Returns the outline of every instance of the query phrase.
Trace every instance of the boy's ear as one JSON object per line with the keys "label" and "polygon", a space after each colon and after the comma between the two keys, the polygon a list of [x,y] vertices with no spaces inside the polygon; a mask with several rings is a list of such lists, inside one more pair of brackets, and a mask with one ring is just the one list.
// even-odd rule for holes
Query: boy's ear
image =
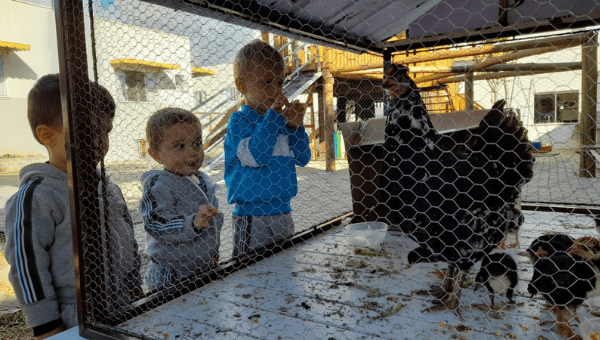
{"label": "boy's ear", "polygon": [[35,131],[36,135],[39,140],[43,145],[48,147],[52,147],[56,144],[56,140],[57,130],[47,125],[40,125],[36,127]]}
{"label": "boy's ear", "polygon": [[246,90],[246,85],[243,79],[244,78],[238,77],[236,78],[235,79],[235,83],[236,87],[241,94],[244,94]]}
{"label": "boy's ear", "polygon": [[157,162],[160,164],[162,164],[160,160],[160,158],[158,154],[153,148],[149,148],[148,150],[148,154]]}

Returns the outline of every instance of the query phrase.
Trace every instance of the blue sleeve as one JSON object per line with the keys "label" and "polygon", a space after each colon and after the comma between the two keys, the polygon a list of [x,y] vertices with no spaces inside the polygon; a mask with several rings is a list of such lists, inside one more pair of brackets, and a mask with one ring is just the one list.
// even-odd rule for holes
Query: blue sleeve
{"label": "blue sleeve", "polygon": [[[226,141],[226,161],[230,164],[236,157],[240,158],[242,165],[247,166],[263,166],[268,164],[271,160],[273,149],[277,141],[280,129],[284,128],[287,123],[286,118],[270,108],[263,120],[254,126],[246,119],[239,115],[233,115],[229,123]],[[248,160],[238,156],[241,143],[243,145],[243,149],[249,151]]]}
{"label": "blue sleeve", "polygon": [[146,231],[154,238],[162,242],[173,243],[186,242],[194,238],[197,234],[193,223],[196,213],[190,215],[180,214],[175,211],[175,207],[177,204],[177,199],[164,184],[154,179],[149,179],[145,186],[140,205],[140,212],[143,218]]}
{"label": "blue sleeve", "polygon": [[309,141],[308,136],[303,125],[297,129],[294,130],[290,130],[289,139],[289,145],[291,149],[295,156],[295,161],[297,165],[303,167],[308,164],[311,158],[311,151],[309,145]]}

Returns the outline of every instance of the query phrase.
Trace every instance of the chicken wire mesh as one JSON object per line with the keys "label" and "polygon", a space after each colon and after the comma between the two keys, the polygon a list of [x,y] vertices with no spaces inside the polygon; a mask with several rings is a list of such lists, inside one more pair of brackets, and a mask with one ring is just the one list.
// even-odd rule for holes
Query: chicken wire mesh
{"label": "chicken wire mesh", "polygon": [[[318,9],[303,3],[281,2],[269,13],[255,2],[222,4],[171,1],[149,2],[113,0],[60,7],[63,18],[65,81],[68,100],[74,221],[81,226],[77,235],[80,323],[88,336],[110,337],[117,334],[140,338],[431,338],[573,338],[582,333],[575,326],[598,315],[598,301],[586,295],[595,292],[598,250],[595,219],[600,191],[596,177],[597,38],[593,29],[568,23],[597,19],[598,2],[553,5],[556,13],[539,1],[506,2],[509,19],[503,18],[497,4],[486,4],[483,10],[465,4],[431,1],[419,11],[402,1],[402,6],[413,10],[408,32],[389,32],[398,9],[351,0],[343,9],[334,3],[316,2]],[[517,38],[501,37],[475,42],[488,33],[441,36],[447,42],[429,45],[426,39],[400,53],[404,42],[453,26],[446,32],[469,31],[492,11],[497,20],[546,22],[528,12],[537,6],[564,19],[550,22],[550,29],[534,35],[530,26],[511,25]],[[311,37],[303,27],[285,32],[261,30],[257,18],[326,16],[334,12],[351,14],[367,27],[355,26],[356,33],[340,24],[310,27]],[[108,149],[97,171],[94,151],[103,145],[98,115],[107,110],[97,107],[88,77],[107,89],[116,105]],[[337,226],[382,220],[391,226],[382,245],[352,244],[349,232]],[[348,30],[346,45],[336,50],[335,33]],[[246,26],[236,25],[245,15],[256,19]],[[374,38],[371,42],[355,37],[366,31]],[[241,14],[234,20],[227,17],[223,8]],[[431,17],[449,19],[432,28]],[[518,236],[514,243],[505,247],[504,238]],[[319,46],[313,36],[329,37]],[[302,6],[301,14],[284,14]],[[381,25],[359,12],[371,13]],[[199,10],[219,6],[216,13]]]}

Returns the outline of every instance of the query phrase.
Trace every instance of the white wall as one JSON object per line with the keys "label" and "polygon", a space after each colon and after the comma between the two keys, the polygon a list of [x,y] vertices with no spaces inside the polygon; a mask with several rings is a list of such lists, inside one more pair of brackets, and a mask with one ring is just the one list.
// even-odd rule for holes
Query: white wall
{"label": "white wall", "polygon": [[34,139],[27,120],[27,104],[26,99],[29,91],[38,79],[47,74],[59,72],[56,34],[54,13],[51,8],[19,1],[9,0],[0,0],[1,15],[0,26],[0,40],[31,45],[30,51],[1,51],[9,97],[0,97],[0,155],[8,154],[29,155],[46,154],[46,150]]}
{"label": "white wall", "polygon": [[[220,114],[231,107],[231,102],[219,107],[216,106],[225,100],[229,93],[221,90],[233,86],[232,54],[225,58],[217,58],[212,65],[202,67],[212,70],[216,74],[209,76],[193,76],[191,70],[192,53],[190,43],[190,37],[166,32],[158,29],[136,26],[97,17],[94,21],[94,31],[96,42],[97,65],[99,82],[109,89],[117,104],[117,111],[113,131],[110,136],[111,147],[107,156],[107,162],[134,160],[139,159],[139,140],[145,138],[145,125],[148,117],[158,109],[171,106],[192,110],[198,114],[204,126],[204,136],[208,135],[210,127],[218,122]],[[167,69],[158,71],[144,70],[144,72],[159,72],[154,77],[159,80],[155,91],[148,91],[148,102],[138,102],[126,101],[122,92],[122,82],[119,78],[120,68],[110,65],[111,60],[124,58],[143,60],[161,63],[180,65],[180,69]],[[195,94],[198,90],[204,92],[205,99],[218,94],[210,103],[197,108]],[[244,29],[240,34],[249,33],[245,40],[249,40],[261,37],[259,32]],[[182,76],[186,85],[181,88],[174,88],[175,76]],[[210,53],[209,45],[222,42],[210,40],[203,43],[208,47],[204,50],[205,55]],[[227,47],[233,51],[239,49],[243,45],[231,45]],[[226,29],[232,30],[231,25],[225,25]],[[88,58],[92,72],[92,59]],[[92,52],[88,47],[88,53]]]}
{"label": "white wall", "polygon": [[[574,132],[579,133],[576,129],[577,123],[552,123],[534,124],[534,97],[535,93],[570,91],[576,91],[580,93],[580,109],[581,107],[581,71],[574,71],[560,72],[510,78],[504,78],[507,92],[502,84],[499,89],[498,99],[507,99],[509,106],[520,110],[523,121],[528,130],[530,140],[552,144],[555,149],[577,148],[577,139],[572,137]],[[571,48],[518,60],[518,63],[552,63],[581,62],[581,46]],[[491,107],[494,101],[492,92],[486,80],[475,82],[475,101],[487,108]]]}

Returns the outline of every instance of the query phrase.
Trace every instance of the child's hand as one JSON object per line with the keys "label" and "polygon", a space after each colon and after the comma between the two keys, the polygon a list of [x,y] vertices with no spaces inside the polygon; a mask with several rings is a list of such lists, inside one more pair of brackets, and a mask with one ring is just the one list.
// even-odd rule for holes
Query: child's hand
{"label": "child's hand", "polygon": [[286,106],[282,113],[288,122],[288,127],[293,128],[297,128],[303,126],[304,116],[307,106],[297,100],[296,100],[291,103],[289,103],[286,98]]}
{"label": "child's hand", "polygon": [[271,107],[271,108],[279,113],[282,113],[284,105],[290,104],[289,103],[287,99],[281,90],[279,90],[277,94],[275,96],[275,100]]}
{"label": "child's hand", "polygon": [[194,225],[197,230],[199,230],[202,228],[208,228],[210,222],[214,216],[218,214],[218,210],[216,207],[207,205],[200,206],[197,214],[194,220]]}
{"label": "child's hand", "polygon": [[272,106],[272,109],[282,114],[286,119],[288,123],[288,127],[293,128],[297,128],[303,125],[305,110],[306,112],[307,105],[301,103],[297,100],[290,103],[283,93],[284,92],[280,92],[277,96],[276,100]]}

